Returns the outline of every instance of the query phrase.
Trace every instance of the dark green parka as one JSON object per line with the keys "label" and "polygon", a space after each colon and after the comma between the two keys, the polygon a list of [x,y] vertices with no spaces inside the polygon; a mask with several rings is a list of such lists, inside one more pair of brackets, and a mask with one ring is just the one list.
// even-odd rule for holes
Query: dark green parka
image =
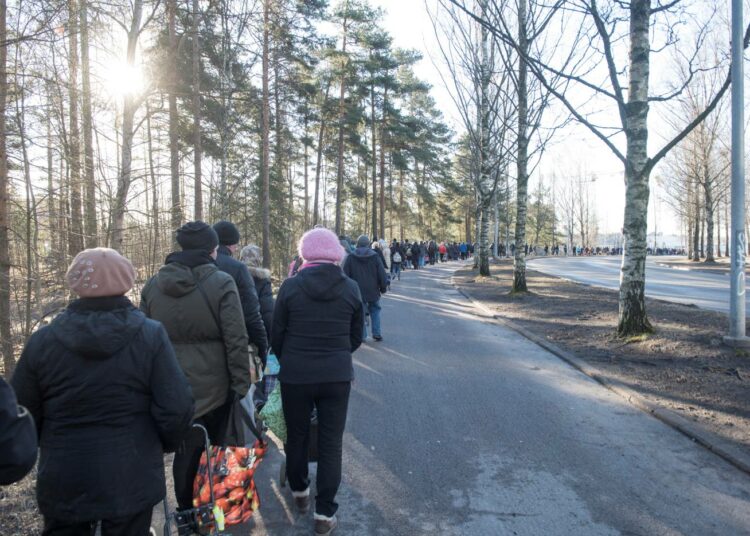
{"label": "dark green parka", "polygon": [[[140,308],[148,316],[163,323],[174,347],[177,358],[191,386],[196,403],[195,418],[199,417],[227,402],[231,391],[244,398],[250,385],[248,338],[236,284],[230,275],[220,271],[207,252],[188,250],[171,254],[159,272],[147,282],[142,292]],[[201,294],[198,284],[204,289]]]}

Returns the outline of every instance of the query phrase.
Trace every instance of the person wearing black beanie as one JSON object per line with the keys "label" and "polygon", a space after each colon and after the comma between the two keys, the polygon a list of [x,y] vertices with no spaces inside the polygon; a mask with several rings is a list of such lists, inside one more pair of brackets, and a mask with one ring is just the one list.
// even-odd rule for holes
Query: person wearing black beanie
{"label": "person wearing black beanie", "polygon": [[230,222],[222,220],[213,225],[213,229],[217,234],[220,245],[227,246],[233,246],[239,244],[240,240],[240,233],[236,226]]}
{"label": "person wearing black beanie", "polygon": [[[223,445],[232,401],[246,396],[249,389],[251,376],[247,334],[240,295],[232,277],[218,268],[216,261],[218,236],[212,227],[200,220],[184,224],[176,233],[176,239],[182,250],[170,254],[157,274],[148,281],[142,290],[140,308],[148,317],[161,322],[167,331],[178,361],[190,385],[195,402],[194,422],[204,425],[212,444]],[[179,511],[192,508],[193,483],[198,467],[203,445],[202,434],[192,428],[183,438],[174,458],[173,469],[175,492]]]}
{"label": "person wearing black beanie", "polygon": [[213,225],[213,229],[218,237],[219,245],[216,263],[220,270],[231,275],[237,286],[243,311],[249,342],[253,344],[258,350],[259,355],[265,366],[265,359],[269,344],[267,335],[260,311],[260,304],[254,282],[246,265],[235,258],[234,255],[238,248],[240,237],[237,227],[231,222],[222,220]]}
{"label": "person wearing black beanie", "polygon": [[193,221],[185,224],[176,231],[176,240],[183,250],[197,250],[213,252],[219,244],[219,238],[215,230],[205,222],[201,221]]}

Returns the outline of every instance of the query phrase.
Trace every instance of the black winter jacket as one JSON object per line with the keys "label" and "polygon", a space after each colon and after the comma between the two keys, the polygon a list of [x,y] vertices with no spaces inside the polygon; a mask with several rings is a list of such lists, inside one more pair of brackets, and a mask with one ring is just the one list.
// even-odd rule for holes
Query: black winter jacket
{"label": "black winter jacket", "polygon": [[274,303],[274,299],[272,291],[271,274],[269,270],[261,268],[248,267],[254,283],[260,306],[260,311],[266,331],[269,343],[272,341],[271,333],[273,319]]}
{"label": "black winter jacket", "polygon": [[30,337],[17,366],[12,382],[20,403],[28,407],[37,424],[41,448],[37,486],[37,497],[40,510],[45,516],[75,522],[128,516],[153,506],[166,496],[163,452],[174,450],[188,428],[193,414],[193,400],[187,381],[178,364],[165,330],[160,323],[148,319],[124,297],[83,299],[75,301],[48,326],[41,328]]}
{"label": "black winter jacket", "polygon": [[29,412],[24,407],[19,407],[12,388],[0,377],[0,485],[8,485],[22,479],[34,466],[37,456],[37,436],[34,422]]}
{"label": "black winter jacket", "polygon": [[220,270],[231,275],[237,285],[245,321],[249,342],[256,345],[262,358],[266,355],[269,343],[261,315],[258,297],[253,280],[250,276],[247,266],[233,257],[231,251],[225,246],[219,246],[216,263]]}
{"label": "black winter jacket", "polygon": [[368,302],[375,302],[379,300],[381,294],[387,292],[387,279],[384,266],[376,252],[369,248],[357,248],[354,253],[348,256],[344,264],[343,270],[346,275],[357,282],[363,301]]}
{"label": "black winter jacket", "polygon": [[354,378],[351,354],[361,345],[362,340],[364,316],[363,305],[357,284],[343,274],[340,267],[330,264],[322,264],[301,269],[295,277],[286,279],[279,290],[275,307],[272,334],[272,347],[281,364],[280,381],[292,384],[305,384],[350,381]]}

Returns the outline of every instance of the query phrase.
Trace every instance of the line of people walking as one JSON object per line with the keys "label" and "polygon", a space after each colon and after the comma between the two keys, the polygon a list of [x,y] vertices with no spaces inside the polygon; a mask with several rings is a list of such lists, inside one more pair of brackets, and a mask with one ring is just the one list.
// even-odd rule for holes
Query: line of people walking
{"label": "line of people walking", "polygon": [[[343,436],[353,376],[352,353],[370,336],[381,342],[381,297],[409,264],[413,269],[472,255],[468,244],[372,240],[364,234],[354,243],[321,227],[305,232],[298,245],[298,256],[274,300],[270,271],[263,268],[261,249],[251,243],[240,250],[240,233],[233,223],[222,220],[213,226],[194,220],[175,231],[180,250],[169,254],[163,266],[143,285],[138,308],[129,300],[137,276],[131,262],[112,248],[91,248],[76,255],[65,276],[69,290],[77,296],[51,323],[32,334],[25,346],[9,386],[0,382],[0,484],[21,479],[35,463],[38,443],[37,501],[44,520],[43,536],[88,535],[98,523],[103,536],[139,536],[149,534],[152,508],[165,497],[164,453],[175,452],[172,470],[178,510],[190,510],[193,505],[193,485],[202,450],[202,436],[191,424],[202,424],[215,446],[224,443],[230,407],[249,393],[254,356],[264,362],[272,351],[281,365],[279,379],[287,430],[287,475],[298,512],[307,513],[312,502],[307,468],[311,411],[317,411],[319,456],[313,521],[315,535],[327,536],[338,526],[335,497],[341,481]],[[181,527],[180,534],[197,534],[199,526]]]}

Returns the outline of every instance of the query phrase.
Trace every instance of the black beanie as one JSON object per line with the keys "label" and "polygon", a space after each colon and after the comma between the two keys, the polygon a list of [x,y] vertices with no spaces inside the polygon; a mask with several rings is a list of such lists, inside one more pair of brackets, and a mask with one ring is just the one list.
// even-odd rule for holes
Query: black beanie
{"label": "black beanie", "polygon": [[219,244],[228,246],[238,244],[240,240],[240,235],[236,226],[230,222],[222,220],[214,224],[213,228],[218,236]]}
{"label": "black beanie", "polygon": [[202,250],[212,252],[218,246],[219,242],[217,234],[212,227],[202,221],[194,221],[186,224],[176,231],[176,240],[183,250]]}

